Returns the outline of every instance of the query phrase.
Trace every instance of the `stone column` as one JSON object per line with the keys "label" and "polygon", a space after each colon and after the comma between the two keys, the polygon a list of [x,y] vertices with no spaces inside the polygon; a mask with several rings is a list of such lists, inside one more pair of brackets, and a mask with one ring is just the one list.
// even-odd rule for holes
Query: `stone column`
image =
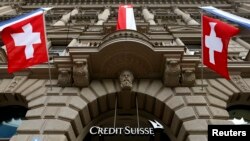
{"label": "stone column", "polygon": [[174,8],[174,13],[180,16],[182,16],[182,17],[186,24],[187,23],[189,25],[200,25],[198,22],[191,18],[189,14],[185,13],[179,9],[178,8]]}
{"label": "stone column", "polygon": [[147,8],[143,8],[142,13],[145,20],[151,25],[156,25],[155,21],[154,20],[154,14],[150,13],[148,9]]}
{"label": "stone column", "polygon": [[79,13],[77,12],[80,11],[76,8],[74,9],[70,12],[62,16],[62,18],[55,23],[54,26],[65,26],[69,21],[71,16],[73,16]]}
{"label": "stone column", "polygon": [[97,25],[103,25],[104,22],[106,22],[110,14],[110,9],[108,8],[106,8],[103,12],[98,15],[98,21],[94,24]]}
{"label": "stone column", "polygon": [[0,7],[0,16],[3,15],[16,15],[17,13],[15,9],[11,9],[13,8],[10,6],[4,6]]}

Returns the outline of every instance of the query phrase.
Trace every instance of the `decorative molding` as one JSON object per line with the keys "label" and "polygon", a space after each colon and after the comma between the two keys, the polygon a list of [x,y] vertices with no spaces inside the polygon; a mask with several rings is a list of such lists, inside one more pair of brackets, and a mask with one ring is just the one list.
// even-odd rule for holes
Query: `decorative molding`
{"label": "decorative molding", "polygon": [[29,77],[27,76],[15,76],[9,84],[4,91],[6,93],[14,93],[15,90]]}
{"label": "decorative molding", "polygon": [[89,77],[88,66],[87,59],[82,59],[77,61],[76,61],[73,66],[73,75],[74,85],[80,87],[85,87],[89,85]]}
{"label": "decorative molding", "polygon": [[239,88],[241,92],[245,93],[249,93],[250,92],[250,88],[242,78],[240,75],[232,75],[230,76],[231,80],[235,86]]}
{"label": "decorative molding", "polygon": [[131,90],[133,86],[133,83],[134,77],[132,72],[127,70],[123,70],[125,71],[122,71],[119,77],[121,89],[124,90]]}
{"label": "decorative molding", "polygon": [[179,85],[180,75],[181,70],[179,61],[175,59],[166,59],[165,69],[164,73],[163,82],[164,80],[164,85],[167,86],[172,87],[177,86]]}
{"label": "decorative molding", "polygon": [[71,70],[69,69],[64,68],[60,68],[59,70],[58,81],[59,86],[64,87],[68,87],[72,86],[72,77]]}
{"label": "decorative molding", "polygon": [[184,86],[193,86],[195,82],[196,78],[195,73],[195,69],[184,69],[183,71],[182,69],[181,84]]}

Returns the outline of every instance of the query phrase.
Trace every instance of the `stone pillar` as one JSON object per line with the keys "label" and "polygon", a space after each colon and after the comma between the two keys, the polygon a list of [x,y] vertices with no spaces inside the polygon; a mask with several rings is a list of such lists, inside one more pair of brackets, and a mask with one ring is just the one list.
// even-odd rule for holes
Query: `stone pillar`
{"label": "stone pillar", "polygon": [[147,8],[143,8],[142,13],[145,20],[146,21],[151,25],[156,25],[155,21],[154,20],[154,14],[150,13],[148,9]]}
{"label": "stone pillar", "polygon": [[62,16],[62,18],[55,23],[54,26],[65,26],[69,21],[71,16],[73,16],[79,13],[77,12],[80,11],[76,8],[74,9],[70,12]]}
{"label": "stone pillar", "polygon": [[98,15],[98,21],[94,24],[97,25],[103,25],[104,22],[106,22],[110,14],[110,9],[108,8],[106,8],[103,12]]}
{"label": "stone pillar", "polygon": [[198,22],[191,18],[189,14],[185,13],[179,9],[178,8],[174,8],[174,13],[180,16],[182,16],[182,17],[186,24],[187,23],[189,25],[200,25]]}
{"label": "stone pillar", "polygon": [[11,9],[13,8],[10,6],[4,6],[0,7],[0,16],[5,15],[16,15],[17,13],[15,9]]}

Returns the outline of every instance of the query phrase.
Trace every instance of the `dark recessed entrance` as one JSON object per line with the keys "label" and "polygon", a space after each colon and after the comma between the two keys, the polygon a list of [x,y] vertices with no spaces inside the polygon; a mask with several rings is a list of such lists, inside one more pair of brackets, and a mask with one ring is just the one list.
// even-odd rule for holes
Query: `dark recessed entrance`
{"label": "dark recessed entrance", "polygon": [[16,132],[17,129],[20,125],[26,114],[27,110],[27,108],[20,106],[3,106],[5,107],[0,107],[1,114],[0,115],[0,141],[9,139],[10,138],[17,133]]}
{"label": "dark recessed entrance", "polygon": [[[140,128],[146,129],[144,128],[149,128],[153,129],[154,135],[135,135],[129,134],[125,135],[123,132],[123,134],[103,135],[93,135],[89,132],[86,137],[82,140],[85,141],[170,141],[169,137],[167,135],[164,131],[164,129],[154,129],[152,125],[148,120],[157,120],[152,118],[140,116],[139,121]],[[125,127],[130,127],[129,129],[133,130],[131,131],[133,132],[137,132],[135,131],[138,126],[137,118],[134,114],[128,115],[130,114],[123,114],[125,115],[121,115],[117,116],[116,127],[119,128],[125,129]],[[98,121],[99,122],[90,127],[96,126],[102,128],[113,128],[114,126],[114,117],[109,117]],[[98,129],[94,129],[95,134],[97,130]]]}

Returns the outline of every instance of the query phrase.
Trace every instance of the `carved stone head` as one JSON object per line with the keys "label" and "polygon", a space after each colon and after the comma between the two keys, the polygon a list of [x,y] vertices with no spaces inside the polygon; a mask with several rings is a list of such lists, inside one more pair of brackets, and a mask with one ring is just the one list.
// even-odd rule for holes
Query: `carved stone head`
{"label": "carved stone head", "polygon": [[122,71],[119,77],[121,88],[124,90],[131,90],[133,85],[134,76],[133,76],[132,72],[128,71],[129,70],[126,70]]}

